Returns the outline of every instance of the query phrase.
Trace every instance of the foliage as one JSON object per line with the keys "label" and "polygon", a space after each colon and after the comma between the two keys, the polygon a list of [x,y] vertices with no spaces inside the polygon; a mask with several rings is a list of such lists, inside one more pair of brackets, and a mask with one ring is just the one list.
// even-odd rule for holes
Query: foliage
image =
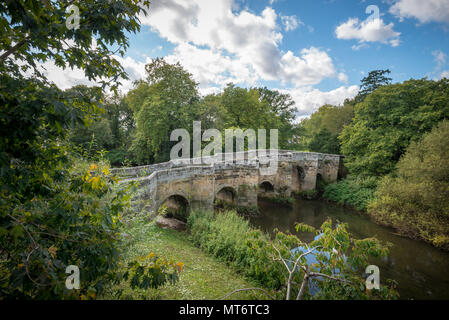
{"label": "foliage", "polygon": [[[162,162],[169,160],[171,147],[178,142],[170,142],[170,135],[173,130],[183,128],[191,132],[198,99],[197,83],[192,80],[192,76],[178,63],[174,65],[168,63],[163,59],[159,58],[146,65],[147,78],[146,83],[140,82],[134,90],[129,93],[130,108],[133,109],[137,125],[136,133],[130,150],[137,163]],[[141,102],[140,106],[133,103]]]}
{"label": "foliage", "polygon": [[254,216],[260,214],[259,210],[257,206],[241,206],[231,203],[231,202],[219,199],[214,200],[214,209],[220,212],[225,211],[234,211],[243,216]]}
{"label": "foliage", "polygon": [[338,136],[329,132],[325,127],[317,133],[317,134],[313,136],[308,146],[310,151],[331,154],[339,154],[340,150]]}
{"label": "foliage", "polygon": [[[67,29],[66,20],[69,15],[66,11],[71,3],[62,0],[52,1],[19,1],[8,1],[0,3],[0,28],[1,32],[0,43],[0,65],[1,71],[18,76],[20,71],[32,69],[37,76],[43,78],[37,64],[52,60],[60,67],[82,68],[89,80],[97,80],[105,86],[111,80],[115,89],[118,85],[119,78],[127,78],[121,64],[110,54],[112,45],[118,46],[117,51],[122,57],[129,44],[125,33],[134,33],[140,30],[140,25],[137,16],[141,14],[147,14],[145,7],[149,6],[149,1],[127,0],[123,1],[95,0],[88,0],[76,3],[80,13],[80,21],[79,28]],[[20,67],[17,61],[22,61]],[[94,38],[95,45],[91,45]]]}
{"label": "foliage", "polygon": [[368,178],[364,178],[349,176],[348,178],[326,186],[323,195],[324,198],[338,203],[342,205],[347,205],[361,211],[365,211],[369,203],[375,199],[375,194],[377,183],[377,179],[372,177]]}
{"label": "foliage", "polygon": [[[283,292],[288,289],[288,284],[299,284],[290,288],[290,294],[297,295],[300,291],[299,286],[304,275],[302,272],[292,272],[290,277],[286,272],[285,264],[278,262],[279,255],[285,263],[299,257],[301,251],[297,251],[296,255],[292,255],[291,250],[306,244],[297,237],[278,232],[273,240],[259,230],[251,228],[246,220],[233,212],[221,212],[217,214],[193,211],[190,216],[188,223],[191,235],[191,240],[198,246],[215,257],[230,264],[245,275],[257,281],[264,287],[275,291],[277,297],[286,297]],[[331,220],[327,220],[318,231],[309,226],[299,225],[298,229],[315,232],[317,234],[323,234],[320,238],[310,243],[309,247],[319,246],[322,253],[316,255],[318,265],[308,265],[304,259],[300,259],[301,265],[315,271],[319,268],[320,272],[332,276],[335,268],[339,268],[341,277],[352,283],[340,283],[336,285],[326,280],[322,281],[320,285],[321,292],[317,297],[307,296],[307,298],[359,299],[374,298],[388,299],[396,297],[396,292],[392,289],[382,285],[379,292],[365,292],[364,282],[361,276],[362,272],[367,265],[370,257],[385,256],[388,252],[388,246],[382,244],[375,238],[360,240],[353,239],[348,232],[346,224],[338,224],[334,228]]]}
{"label": "foliage", "polygon": [[271,108],[272,112],[278,116],[280,120],[280,123],[278,127],[272,127],[279,129],[279,149],[293,150],[296,146],[294,139],[294,137],[299,135],[299,132],[293,124],[296,117],[295,114],[298,110],[296,109],[295,104],[290,94],[283,93],[263,87],[264,88],[258,88],[261,100],[267,102]]}
{"label": "foliage", "polygon": [[86,152],[88,156],[92,156],[101,151],[107,150],[106,156],[113,165],[120,165],[126,160],[126,150],[130,145],[129,141],[135,129],[134,119],[132,111],[123,98],[117,96],[113,97],[104,95],[100,88],[96,87],[87,87],[83,85],[79,85],[66,90],[67,95],[78,94],[90,100],[100,107],[97,113],[83,119],[83,123],[78,123],[73,125],[68,136],[69,141]]}
{"label": "foliage", "polygon": [[[296,224],[296,231],[312,232],[316,235],[315,240],[308,244],[293,236],[289,236],[279,233],[274,241],[273,247],[277,254],[277,260],[287,269],[288,273],[286,299],[289,300],[292,295],[293,287],[297,286],[297,300],[301,300],[308,296],[306,291],[313,282],[319,290],[313,294],[309,289],[308,298],[319,299],[394,299],[398,297],[394,282],[387,281],[388,286],[381,285],[379,290],[366,290],[364,280],[360,275],[369,263],[370,257],[384,257],[388,255],[389,244],[383,244],[375,238],[359,240],[354,239],[348,231],[347,224],[338,223],[334,226],[331,219],[327,219],[318,230],[303,223]],[[299,282],[294,280],[293,275],[300,273],[303,281]],[[282,252],[282,247],[295,248],[295,251]],[[306,259],[311,255],[313,259]]]}
{"label": "foliage", "polygon": [[[110,83],[113,92],[119,83],[118,79],[127,77],[122,67],[113,56],[112,47],[117,46],[122,57],[128,45],[126,33],[140,30],[137,15],[146,13],[144,7],[150,3],[135,0],[115,1],[84,1],[78,4],[81,16],[79,29],[68,29],[65,25],[67,1],[33,1],[8,1],[0,3],[0,93],[1,132],[0,141],[0,227],[1,295],[10,298],[70,298],[95,297],[116,274],[117,268],[120,216],[128,201],[126,190],[114,189],[115,179],[109,176],[107,164],[99,163],[92,166],[76,158],[72,146],[67,144],[68,131],[77,125],[88,122],[101,112],[100,103],[101,90],[97,87],[89,91],[93,96],[80,89],[64,92],[48,81],[40,71],[40,64],[50,60],[62,68],[80,68],[90,80],[100,82],[103,88]],[[81,290],[65,290],[65,267],[77,264],[81,273]]]}
{"label": "foliage", "polygon": [[167,259],[158,257],[153,252],[144,257],[140,256],[137,260],[132,261],[128,263],[127,270],[123,277],[126,281],[129,279],[132,289],[139,288],[145,290],[152,288],[158,288],[168,283],[175,284],[179,279],[179,273],[182,272],[183,266],[182,262],[175,263],[167,260]]}
{"label": "foliage", "polygon": [[361,80],[360,90],[355,100],[358,102],[363,101],[366,96],[375,91],[382,86],[391,84],[392,79],[386,76],[392,72],[388,69],[386,70],[376,70],[369,72],[368,76]]}
{"label": "foliage", "polygon": [[[140,299],[185,300],[209,300],[220,299],[235,288],[248,288],[256,286],[254,282],[249,280],[213,257],[202,251],[190,242],[186,233],[158,227],[154,221],[150,221],[149,216],[139,211],[124,216],[124,224],[122,228],[123,240],[120,245],[122,254],[120,261],[123,266],[127,266],[130,262],[140,260],[139,257],[144,257],[153,251],[156,257],[164,257],[169,261],[182,261],[183,265],[182,271],[179,275],[179,279],[174,286],[168,282],[164,285],[156,289],[149,288],[147,291],[137,287],[132,290],[130,281],[123,280],[109,288],[107,292],[98,298],[103,299]],[[247,300],[265,298],[265,296],[251,292],[243,292],[230,298]]]}
{"label": "foliage", "polygon": [[[133,136],[133,142],[129,150],[129,155],[133,162],[139,164],[145,164],[169,160],[170,150],[177,142],[170,142],[170,134],[175,129],[185,129],[191,134],[194,121],[201,121],[202,132],[208,129],[217,129],[224,135],[225,129],[254,129],[257,134],[257,129],[279,129],[279,147],[290,148],[293,136],[297,129],[293,126],[294,114],[293,102],[290,95],[262,88],[240,88],[230,84],[219,94],[208,95],[204,97],[199,96],[197,84],[192,77],[179,63],[169,64],[164,59],[158,58],[146,66],[147,79],[135,83],[134,89],[129,92],[123,100],[134,112],[137,128]],[[203,147],[208,143],[202,142]]]}
{"label": "foliage", "polygon": [[291,206],[294,204],[295,200],[293,197],[288,197],[281,195],[275,195],[275,196],[268,194],[265,193],[258,196],[259,199],[261,199],[269,201],[280,205],[287,206]]}
{"label": "foliage", "polygon": [[422,140],[411,144],[403,157],[398,163],[396,174],[385,177],[380,183],[376,197],[376,201],[369,206],[369,214],[379,222],[392,226],[401,233],[416,238],[423,239],[438,247],[449,249],[449,121],[444,120],[429,133],[423,136]]}
{"label": "foliage", "polygon": [[354,121],[344,129],[341,135],[342,151],[345,156],[345,163],[352,174],[367,176],[379,176],[387,174],[393,171],[396,163],[404,153],[410,142],[419,140],[424,133],[429,132],[440,120],[449,118],[449,79],[443,79],[439,81],[424,80],[410,80],[401,84],[387,85],[381,87],[366,97],[364,101],[356,105]]}
{"label": "foliage", "polygon": [[198,246],[218,259],[225,262],[239,270],[246,276],[257,281],[264,287],[278,289],[281,287],[284,280],[282,267],[273,262],[270,257],[271,248],[269,244],[269,238],[259,230],[252,229],[247,221],[232,211],[225,211],[215,215],[211,212],[204,212],[192,211],[188,221],[188,227],[190,231],[190,237],[194,244]]}
{"label": "foliage", "polygon": [[303,132],[301,144],[303,149],[315,152],[335,154],[340,154],[340,144],[338,137],[346,124],[347,126],[352,120],[354,113],[354,102],[350,100],[347,100],[342,107],[337,106],[327,105],[320,107],[318,111],[312,114],[310,118],[303,119],[298,126],[299,130]]}
{"label": "foliage", "polygon": [[[0,231],[2,247],[1,267],[3,276],[0,288],[2,296],[11,297],[48,299],[49,298],[79,298],[88,295],[92,291],[100,294],[114,277],[119,268],[118,263],[119,252],[117,245],[120,238],[121,213],[127,204],[126,190],[120,190],[112,187],[117,181],[109,175],[107,166],[102,163],[89,165],[78,160],[76,166],[68,170],[63,167],[56,168],[57,175],[46,168],[41,177],[37,174],[32,178],[34,183],[39,183],[46,189],[45,193],[33,193],[31,198],[25,199],[23,195],[8,189],[6,184],[2,189],[0,204],[2,214]],[[79,266],[81,277],[81,289],[69,291],[65,287],[65,268],[70,265]]]}

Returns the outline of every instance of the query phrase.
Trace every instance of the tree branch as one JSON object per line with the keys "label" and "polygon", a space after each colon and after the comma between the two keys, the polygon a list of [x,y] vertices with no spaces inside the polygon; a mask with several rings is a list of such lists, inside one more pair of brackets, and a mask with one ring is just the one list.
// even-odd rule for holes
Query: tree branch
{"label": "tree branch", "polygon": [[353,282],[348,281],[348,280],[335,277],[327,275],[327,274],[320,273],[314,272],[310,272],[309,275],[311,277],[324,277],[333,280],[350,284]]}
{"label": "tree branch", "polygon": [[15,53],[18,49],[24,45],[29,38],[29,35],[22,40],[17,43],[12,47],[5,52],[0,56],[0,61],[3,63],[8,57],[10,55],[13,53]]}

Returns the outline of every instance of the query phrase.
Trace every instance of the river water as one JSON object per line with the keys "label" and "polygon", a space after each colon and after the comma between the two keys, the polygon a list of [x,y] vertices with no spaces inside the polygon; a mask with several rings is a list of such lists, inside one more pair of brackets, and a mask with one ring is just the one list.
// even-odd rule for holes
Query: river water
{"label": "river water", "polygon": [[276,204],[260,200],[258,205],[262,215],[250,219],[252,225],[270,233],[276,228],[284,232],[288,231],[299,236],[304,241],[313,241],[313,235],[309,233],[296,233],[294,226],[296,222],[302,222],[319,228],[328,216],[333,220],[348,223],[350,231],[354,237],[360,239],[374,236],[384,242],[387,241],[393,244],[388,257],[371,261],[380,268],[380,274],[381,286],[384,279],[393,279],[397,281],[401,299],[449,299],[449,254],[422,242],[409,239],[396,235],[392,229],[377,225],[366,216],[353,210],[322,201],[309,201],[297,200],[292,207],[283,207]]}

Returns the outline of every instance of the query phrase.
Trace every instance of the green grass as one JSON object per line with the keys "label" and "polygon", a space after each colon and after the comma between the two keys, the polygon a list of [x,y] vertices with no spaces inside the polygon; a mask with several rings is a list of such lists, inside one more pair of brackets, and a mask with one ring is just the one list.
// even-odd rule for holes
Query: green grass
{"label": "green grass", "polygon": [[[190,299],[194,300],[219,299],[236,289],[258,287],[255,283],[245,279],[243,275],[238,274],[235,270],[205,253],[190,242],[187,233],[161,229],[152,222],[146,222],[142,219],[135,220],[126,228],[127,238],[124,244],[124,250],[123,263],[147,254],[152,252],[175,262],[182,262],[185,266],[177,283],[173,285],[166,285],[157,289],[152,289],[146,292],[142,290],[133,290],[125,281],[110,290],[116,293],[120,290],[124,290],[120,299],[148,299],[179,300]],[[237,293],[226,299],[265,299],[259,293],[251,291]],[[107,299],[115,298],[112,293],[103,297]]]}

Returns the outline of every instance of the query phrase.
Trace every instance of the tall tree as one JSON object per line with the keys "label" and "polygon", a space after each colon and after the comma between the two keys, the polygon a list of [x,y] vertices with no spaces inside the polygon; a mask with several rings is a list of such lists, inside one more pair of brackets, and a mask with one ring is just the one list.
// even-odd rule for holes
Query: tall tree
{"label": "tall tree", "polygon": [[271,108],[271,110],[280,118],[279,135],[280,139],[279,144],[280,148],[287,149],[291,149],[295,144],[292,139],[293,136],[298,135],[296,128],[293,123],[295,119],[295,113],[297,112],[297,108],[295,107],[295,103],[290,94],[282,93],[276,90],[270,90],[265,87],[261,88],[258,88],[261,100],[267,102]]}
{"label": "tall tree", "polygon": [[[140,82],[135,89],[128,94],[130,106],[134,111],[137,124],[136,134],[130,150],[138,163],[169,161],[171,147],[177,142],[170,142],[170,136],[172,131],[179,128],[188,130],[190,133],[197,113],[199,98],[196,82],[192,79],[192,75],[185,70],[179,63],[170,64],[161,58],[157,58],[146,66],[147,77],[146,84]],[[136,101],[142,105],[135,105]]]}
{"label": "tall tree", "polygon": [[376,70],[369,72],[368,76],[361,80],[360,90],[358,95],[355,100],[358,102],[362,101],[365,97],[376,90],[380,87],[386,85],[391,84],[392,79],[386,76],[392,72],[388,69],[384,70]]}

